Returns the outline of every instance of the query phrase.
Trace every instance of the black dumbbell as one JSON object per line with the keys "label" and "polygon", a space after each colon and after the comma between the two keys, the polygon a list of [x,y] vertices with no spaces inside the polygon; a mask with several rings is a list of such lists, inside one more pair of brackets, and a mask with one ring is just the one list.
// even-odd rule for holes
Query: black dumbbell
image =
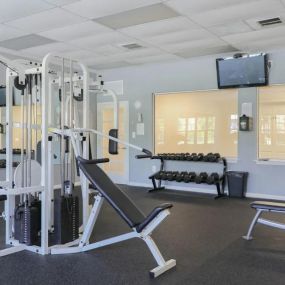
{"label": "black dumbbell", "polygon": [[193,161],[202,161],[204,157],[204,154],[202,153],[198,153],[198,155],[194,156],[193,157]]}
{"label": "black dumbbell", "polygon": [[213,173],[208,177],[206,182],[208,183],[206,184],[213,185],[211,184],[216,184],[220,181],[220,177],[218,173],[214,172],[216,173]]}
{"label": "black dumbbell", "polygon": [[192,182],[195,181],[196,175],[196,173],[194,172],[189,172],[188,174],[184,175],[183,181],[186,183]]}
{"label": "black dumbbell", "polygon": [[156,180],[160,180],[162,176],[163,171],[161,171],[157,172],[154,176],[154,177]]}
{"label": "black dumbbell", "polygon": [[175,178],[176,182],[182,182],[184,178],[184,176],[188,174],[187,172],[181,172],[177,174]]}
{"label": "black dumbbell", "polygon": [[219,153],[216,153],[212,155],[209,161],[212,162],[217,162],[220,158],[221,157]]}
{"label": "black dumbbell", "polygon": [[169,171],[162,171],[161,176],[161,180],[167,180],[167,175]]}
{"label": "black dumbbell", "polygon": [[198,175],[200,176],[196,176],[195,181],[197,184],[205,183],[207,181],[208,175],[206,172],[202,172]]}
{"label": "black dumbbell", "polygon": [[203,161],[205,162],[209,162],[210,161],[210,157],[214,154],[212,153],[208,153],[208,154],[204,156]]}
{"label": "black dumbbell", "polygon": [[166,178],[168,181],[174,181],[176,177],[176,175],[180,172],[176,171],[172,172],[171,171],[167,173]]}

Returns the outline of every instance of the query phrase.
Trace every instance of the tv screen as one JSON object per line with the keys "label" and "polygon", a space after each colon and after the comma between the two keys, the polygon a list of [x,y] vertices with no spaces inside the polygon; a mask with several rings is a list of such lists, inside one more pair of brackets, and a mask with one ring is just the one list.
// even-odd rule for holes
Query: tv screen
{"label": "tv screen", "polygon": [[225,88],[243,87],[262,86],[268,85],[267,54],[261,54],[259,55],[254,55],[243,57],[222,59],[220,58],[216,60],[217,73],[218,83],[218,88],[222,89]]}

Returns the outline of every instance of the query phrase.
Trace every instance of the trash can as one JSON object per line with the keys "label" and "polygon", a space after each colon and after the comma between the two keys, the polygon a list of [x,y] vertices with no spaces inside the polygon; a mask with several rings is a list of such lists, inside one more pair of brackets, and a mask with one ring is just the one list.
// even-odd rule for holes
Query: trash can
{"label": "trash can", "polygon": [[236,171],[227,171],[226,175],[228,183],[228,187],[229,197],[232,197],[241,198],[245,197],[246,188],[247,184],[248,172]]}

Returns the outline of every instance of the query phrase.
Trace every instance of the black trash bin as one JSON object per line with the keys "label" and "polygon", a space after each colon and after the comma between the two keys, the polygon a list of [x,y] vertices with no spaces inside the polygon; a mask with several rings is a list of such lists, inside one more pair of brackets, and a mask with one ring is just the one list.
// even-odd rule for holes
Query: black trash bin
{"label": "black trash bin", "polygon": [[232,197],[241,198],[245,197],[246,188],[247,184],[248,172],[236,171],[228,171],[226,174],[228,185],[229,197]]}

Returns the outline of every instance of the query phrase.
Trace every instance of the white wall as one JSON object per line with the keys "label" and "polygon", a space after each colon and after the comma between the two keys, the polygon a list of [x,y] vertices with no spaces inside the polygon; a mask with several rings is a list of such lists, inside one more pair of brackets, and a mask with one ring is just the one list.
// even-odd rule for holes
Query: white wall
{"label": "white wall", "polygon": [[[185,91],[215,89],[217,88],[216,70],[215,61],[216,56],[209,56],[174,62],[153,64],[106,70],[102,72],[103,77],[106,81],[111,80],[124,80],[124,94],[120,100],[129,100],[130,104],[130,142],[142,146],[146,148],[153,149],[153,118],[152,93],[157,92]],[[228,169],[233,170],[249,171],[248,192],[266,195],[285,196],[285,180],[283,176],[285,172],[285,166],[279,165],[262,165],[256,164],[257,154],[257,88],[244,88],[239,90],[238,101],[240,115],[241,104],[245,102],[251,102],[253,106],[254,130],[250,132],[240,132],[238,143],[238,161],[235,163],[229,163]],[[147,160],[135,160],[135,151],[130,151],[130,181],[142,183],[149,183],[148,177],[151,173],[152,165],[158,165],[158,162]],[[270,71],[270,84],[285,83],[285,53],[279,52],[269,55],[272,62],[272,67]],[[136,118],[137,118],[134,103],[137,99],[142,102],[142,109],[139,111],[143,113],[145,128],[145,136],[137,136],[135,140],[131,138],[131,133],[135,130]],[[187,163],[168,162],[167,168],[170,170],[192,170],[193,168],[204,169],[205,165],[195,165]],[[193,187],[206,187],[205,185],[201,186],[194,184],[188,186],[185,184],[182,186]]]}

